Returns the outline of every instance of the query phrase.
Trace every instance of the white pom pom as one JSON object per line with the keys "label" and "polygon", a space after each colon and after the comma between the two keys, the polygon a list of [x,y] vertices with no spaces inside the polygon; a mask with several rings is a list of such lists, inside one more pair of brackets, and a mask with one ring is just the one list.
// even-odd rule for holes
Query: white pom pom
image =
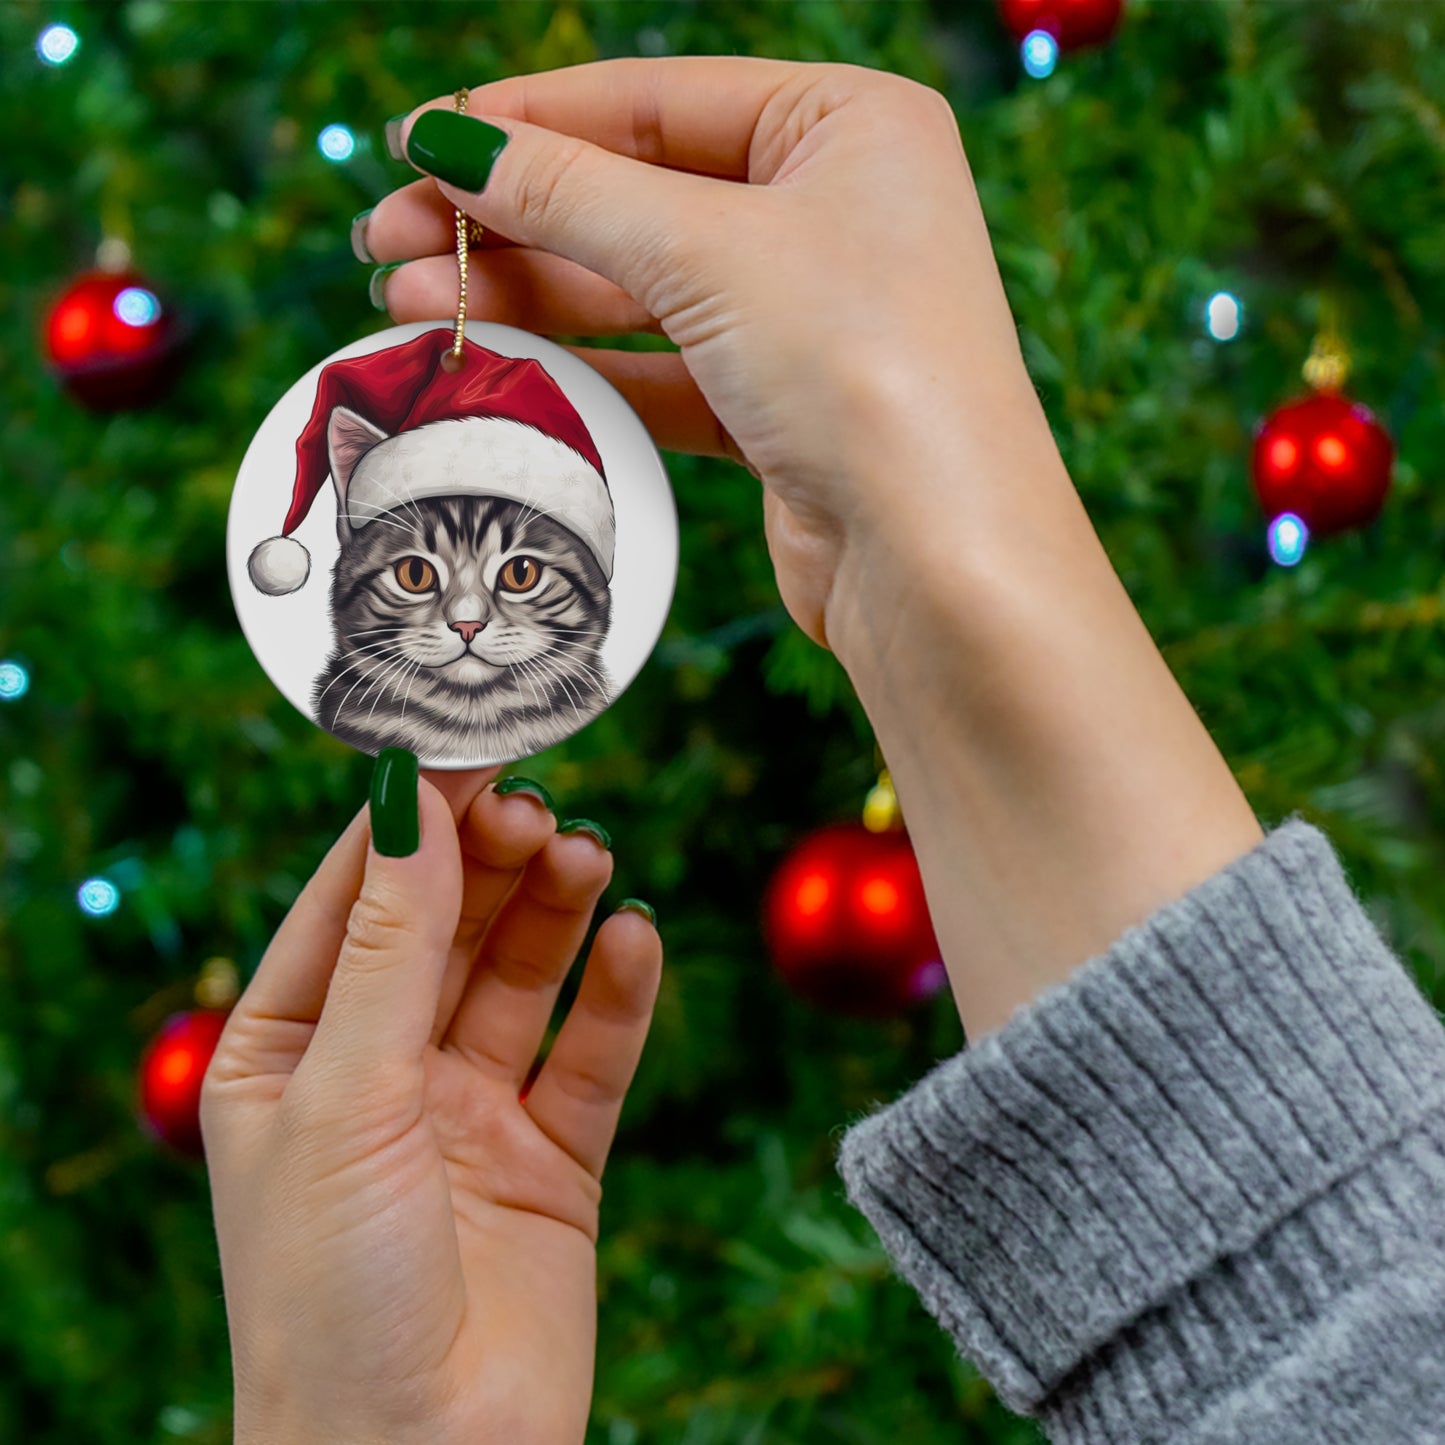
{"label": "white pom pom", "polygon": [[263,540],[250,555],[248,563],[249,574],[257,589],[268,595],[282,595],[295,591],[304,584],[309,574],[310,560],[307,549],[294,538],[278,536]]}

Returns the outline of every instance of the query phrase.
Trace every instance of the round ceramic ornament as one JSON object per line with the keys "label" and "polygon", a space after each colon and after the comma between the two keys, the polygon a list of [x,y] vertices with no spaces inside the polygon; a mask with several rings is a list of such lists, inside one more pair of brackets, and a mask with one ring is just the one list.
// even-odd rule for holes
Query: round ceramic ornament
{"label": "round ceramic ornament", "polygon": [[637,674],[659,637],[675,590],[679,547],[676,509],[662,460],[642,422],[612,385],[575,354],[515,327],[484,323],[433,322],[396,326],[345,346],[310,371],[270,411],[244,456],[229,511],[227,553],[233,601],[244,633],[267,674],[292,704],[336,737],[373,756],[389,746],[413,751],[423,767],[453,769],[501,764],[528,757],[574,734],[614,702]]}

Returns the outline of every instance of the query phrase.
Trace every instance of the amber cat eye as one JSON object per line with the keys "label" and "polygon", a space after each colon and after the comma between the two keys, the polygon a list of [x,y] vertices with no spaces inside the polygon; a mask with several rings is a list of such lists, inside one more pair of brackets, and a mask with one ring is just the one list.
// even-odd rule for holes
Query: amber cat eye
{"label": "amber cat eye", "polygon": [[527,592],[536,586],[540,578],[541,568],[534,559],[524,556],[517,556],[508,560],[500,574],[499,581],[504,590],[516,593]]}
{"label": "amber cat eye", "polygon": [[430,562],[420,556],[408,556],[395,564],[395,575],[403,589],[412,593],[419,593],[431,590],[436,585],[436,575],[435,570]]}

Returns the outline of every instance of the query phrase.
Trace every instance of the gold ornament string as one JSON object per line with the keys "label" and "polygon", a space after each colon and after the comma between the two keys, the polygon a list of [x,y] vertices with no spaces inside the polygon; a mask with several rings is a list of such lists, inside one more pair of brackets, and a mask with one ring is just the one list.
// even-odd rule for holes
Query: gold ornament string
{"label": "gold ornament string", "polygon": [[[463,348],[467,308],[469,257],[469,243],[480,243],[484,233],[480,224],[472,220],[459,208],[455,211],[456,249],[459,279],[459,294],[452,347],[442,359],[442,367],[450,373],[459,370],[465,363]],[[469,90],[463,87],[454,93],[454,108],[459,113],[466,114],[469,98]]]}
{"label": "gold ornament string", "polygon": [[1326,293],[1321,298],[1318,330],[1309,356],[1302,369],[1303,378],[1312,389],[1330,392],[1340,392],[1348,378],[1350,367],[1350,356],[1342,332],[1339,302],[1332,294]]}
{"label": "gold ornament string", "polygon": [[889,770],[885,767],[880,770],[877,782],[869,792],[865,801],[862,817],[865,827],[871,832],[879,833],[900,829],[902,825],[901,813]]}

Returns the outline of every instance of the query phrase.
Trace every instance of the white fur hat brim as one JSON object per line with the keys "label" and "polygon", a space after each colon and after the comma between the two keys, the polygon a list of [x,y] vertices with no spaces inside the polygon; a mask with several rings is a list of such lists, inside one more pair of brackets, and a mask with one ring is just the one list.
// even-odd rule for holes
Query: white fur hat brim
{"label": "white fur hat brim", "polygon": [[469,417],[436,421],[389,437],[367,451],[357,464],[345,489],[345,513],[354,527],[414,500],[439,497],[486,496],[508,498],[565,526],[589,547],[610,582],[615,552],[615,514],[608,486],[599,471],[568,445],[527,423],[500,417]]}

